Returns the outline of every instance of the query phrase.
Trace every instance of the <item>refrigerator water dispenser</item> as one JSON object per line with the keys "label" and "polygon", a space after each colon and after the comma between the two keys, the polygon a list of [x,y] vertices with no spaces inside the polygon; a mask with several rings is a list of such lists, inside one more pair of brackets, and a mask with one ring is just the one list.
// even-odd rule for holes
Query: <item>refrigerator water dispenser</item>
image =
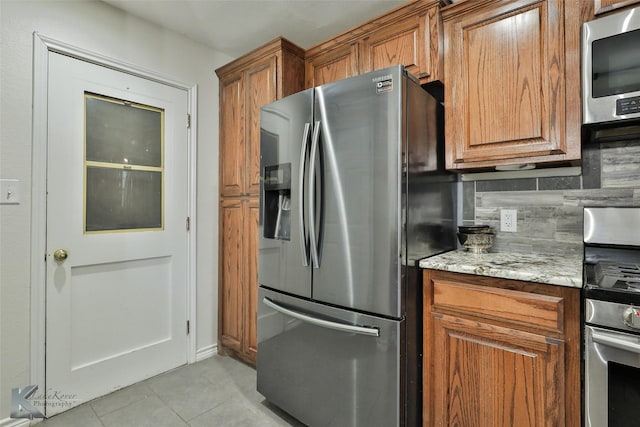
{"label": "refrigerator water dispenser", "polygon": [[291,195],[291,163],[287,163],[264,167],[264,238],[283,240],[290,240]]}

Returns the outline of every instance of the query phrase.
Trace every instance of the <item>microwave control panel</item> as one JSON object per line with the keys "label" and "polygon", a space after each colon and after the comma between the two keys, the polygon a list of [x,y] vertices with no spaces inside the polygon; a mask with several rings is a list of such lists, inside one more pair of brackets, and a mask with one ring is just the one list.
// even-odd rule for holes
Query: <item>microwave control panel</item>
{"label": "microwave control panel", "polygon": [[634,97],[616,100],[616,115],[620,116],[623,115],[633,114],[640,113],[640,96]]}

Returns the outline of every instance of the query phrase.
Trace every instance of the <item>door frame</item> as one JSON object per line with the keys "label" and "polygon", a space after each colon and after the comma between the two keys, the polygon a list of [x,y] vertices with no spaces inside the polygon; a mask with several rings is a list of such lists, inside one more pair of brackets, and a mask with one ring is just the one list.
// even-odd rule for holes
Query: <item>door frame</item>
{"label": "door frame", "polygon": [[82,61],[91,63],[186,91],[188,99],[187,111],[190,116],[190,124],[187,137],[188,199],[187,214],[190,220],[190,230],[187,234],[187,243],[186,314],[190,329],[187,339],[187,363],[196,362],[196,211],[197,117],[197,85],[176,81],[147,69],[64,43],[34,31],[33,36],[33,90],[32,123],[31,242],[31,258],[30,262],[31,280],[30,340],[31,344],[30,367],[31,384],[40,386],[42,391],[46,390],[45,362],[46,322],[46,230],[47,208],[46,201],[48,130],[47,120],[48,114],[48,66],[50,53],[60,53]]}

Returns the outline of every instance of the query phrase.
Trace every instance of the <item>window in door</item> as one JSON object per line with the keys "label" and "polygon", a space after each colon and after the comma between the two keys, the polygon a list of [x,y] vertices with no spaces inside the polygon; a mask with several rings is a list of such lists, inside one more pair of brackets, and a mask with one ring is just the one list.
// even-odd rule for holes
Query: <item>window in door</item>
{"label": "window in door", "polygon": [[164,109],[143,105],[90,93],[85,93],[85,142],[84,233],[160,230],[164,229]]}

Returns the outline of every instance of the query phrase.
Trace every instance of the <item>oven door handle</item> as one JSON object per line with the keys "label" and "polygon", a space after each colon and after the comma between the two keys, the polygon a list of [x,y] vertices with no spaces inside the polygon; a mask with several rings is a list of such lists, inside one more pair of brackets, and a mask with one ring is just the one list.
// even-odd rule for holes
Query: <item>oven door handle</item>
{"label": "oven door handle", "polygon": [[638,343],[638,338],[634,336],[633,338],[625,338],[620,336],[620,334],[613,334],[601,331],[592,330],[592,341],[596,343],[613,347],[623,350],[631,352],[636,354],[640,354],[640,343]]}

